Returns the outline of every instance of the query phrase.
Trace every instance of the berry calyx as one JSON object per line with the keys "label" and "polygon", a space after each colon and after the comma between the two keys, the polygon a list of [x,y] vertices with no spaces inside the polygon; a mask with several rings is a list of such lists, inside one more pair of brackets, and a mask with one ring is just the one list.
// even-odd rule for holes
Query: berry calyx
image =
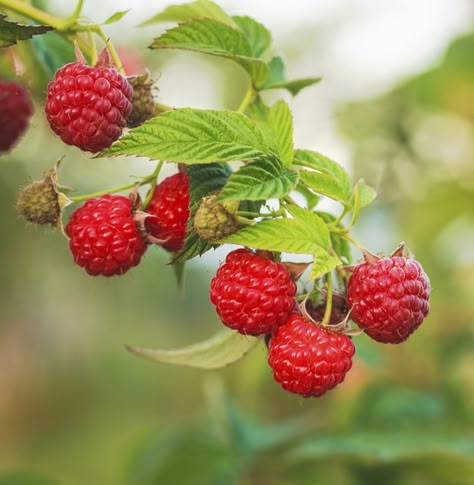
{"label": "berry calyx", "polygon": [[286,322],[277,329],[270,339],[268,361],[273,371],[273,377],[285,390],[307,397],[319,397],[342,382],[352,366],[352,358],[355,352],[355,348],[349,337],[340,333],[332,333],[324,328],[306,321],[301,315],[295,313],[290,316]]}
{"label": "berry calyx", "polygon": [[225,201],[221,203],[215,201],[217,196],[213,195],[203,199],[196,213],[194,220],[194,228],[201,238],[210,243],[214,243],[236,232],[241,226],[237,220],[236,213],[239,205],[239,201]]}
{"label": "berry calyx", "polygon": [[0,154],[10,150],[24,133],[28,125],[29,120],[33,112],[33,107],[28,93],[25,88],[16,82],[8,81],[0,81]]}
{"label": "berry calyx", "polygon": [[107,148],[120,137],[126,124],[126,120],[132,109],[131,99],[134,91],[128,82],[107,60],[106,50],[102,52],[95,67],[89,67],[81,56],[79,61],[68,64],[58,69],[53,80],[48,84],[47,99],[45,109],[48,121],[53,131],[67,144],[76,146],[82,150],[95,153]]}
{"label": "berry calyx", "polygon": [[105,195],[99,198],[90,199],[73,213],[66,227],[66,233],[70,237],[69,246],[76,264],[82,267],[91,275],[99,275],[110,276],[123,274],[138,264],[146,250],[147,246],[141,234],[134,221],[131,201],[126,197],[118,195]]}
{"label": "berry calyx", "polygon": [[429,312],[430,283],[420,264],[416,260],[400,256],[373,259],[373,254],[371,260],[355,267],[348,282],[347,301],[352,310],[351,318],[365,333],[378,342],[387,343],[400,343],[406,340],[421,324]]}
{"label": "berry calyx", "polygon": [[260,335],[269,333],[285,322],[295,306],[296,285],[284,265],[262,257],[247,249],[237,249],[228,254],[225,263],[221,265],[211,282],[210,289],[210,300],[215,305],[217,313],[225,325],[243,334],[252,335]]}
{"label": "berry calyx", "polygon": [[189,194],[189,177],[184,173],[178,173],[165,179],[159,184],[155,188],[153,195],[146,209],[147,213],[155,217],[148,217],[145,221],[146,232],[155,239],[162,241],[160,244],[163,248],[171,252],[178,252],[183,246],[187,228],[187,223],[189,216],[190,195]]}

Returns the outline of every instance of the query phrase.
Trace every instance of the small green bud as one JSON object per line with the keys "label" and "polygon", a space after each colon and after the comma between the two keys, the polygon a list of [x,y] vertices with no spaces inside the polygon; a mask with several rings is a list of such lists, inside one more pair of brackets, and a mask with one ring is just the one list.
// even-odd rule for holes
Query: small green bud
{"label": "small green bud", "polygon": [[139,76],[131,76],[127,78],[128,81],[133,88],[132,106],[132,110],[127,119],[127,126],[133,128],[141,125],[141,124],[157,115],[155,107],[155,102],[153,92],[157,89],[153,81],[149,77],[149,73]]}
{"label": "small green bud", "polygon": [[210,243],[214,243],[238,231],[241,226],[237,220],[236,213],[239,205],[239,201],[226,201],[221,203],[215,202],[217,195],[205,197],[196,213],[194,220],[194,227],[199,236]]}

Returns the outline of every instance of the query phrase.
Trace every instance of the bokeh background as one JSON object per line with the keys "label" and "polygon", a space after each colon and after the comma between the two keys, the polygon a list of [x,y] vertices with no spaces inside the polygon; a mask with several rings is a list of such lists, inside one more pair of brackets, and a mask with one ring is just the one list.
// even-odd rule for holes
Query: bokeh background
{"label": "bokeh background", "polygon": [[[149,161],[132,159],[92,160],[75,149],[67,148],[47,130],[40,101],[28,133],[11,153],[0,158],[0,200],[2,209],[0,249],[0,485],[161,484],[355,484],[470,484],[474,475],[474,35],[474,6],[471,0],[294,0],[290,2],[219,0],[219,4],[232,14],[253,15],[273,31],[275,51],[287,59],[289,77],[320,74],[324,81],[292,99],[280,92],[294,109],[296,145],[321,151],[378,188],[379,198],[361,217],[356,236],[375,252],[391,250],[405,239],[432,279],[432,312],[423,327],[401,346],[380,346],[363,335],[356,338],[357,356],[344,384],[320,399],[304,399],[285,393],[272,381],[263,345],[229,369],[209,373],[147,362],[124,351],[124,343],[171,349],[206,338],[220,326],[208,299],[208,282],[227,249],[189,263],[183,290],[178,289],[165,252],[152,247],[139,267],[118,279],[92,278],[73,265],[62,234],[27,226],[17,218],[14,207],[17,188],[41,176],[64,154],[59,181],[84,193],[122,184],[153,169]],[[159,100],[169,105],[235,109],[247,88],[244,72],[229,62],[190,53],[147,52],[146,45],[167,26],[135,27],[171,1],[86,0],[84,14],[99,22],[118,10],[132,9],[122,22],[107,29],[114,43],[136,52],[160,83]],[[70,51],[51,33],[17,49],[33,49],[53,70],[59,55],[67,61]],[[59,16],[73,11],[73,0],[38,1]],[[49,73],[34,73],[46,82]]]}

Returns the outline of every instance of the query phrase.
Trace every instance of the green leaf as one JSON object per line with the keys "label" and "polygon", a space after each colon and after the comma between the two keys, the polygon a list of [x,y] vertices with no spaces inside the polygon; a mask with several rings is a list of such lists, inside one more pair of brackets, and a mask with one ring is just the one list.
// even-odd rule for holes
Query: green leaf
{"label": "green leaf", "polygon": [[305,209],[296,206],[292,206],[287,209],[294,218],[285,218],[266,220],[244,228],[222,241],[220,243],[230,243],[252,247],[258,249],[304,254],[314,254],[319,253],[321,249],[328,250],[330,246],[330,237],[328,228],[322,219],[314,213]]}
{"label": "green leaf", "polygon": [[265,81],[268,75],[268,65],[263,61],[253,57],[252,48],[243,33],[222,22],[210,19],[199,19],[183,23],[174,28],[169,30],[154,40],[150,47],[152,49],[179,49],[193,51],[233,60],[242,66],[249,74],[254,84],[259,84]]}
{"label": "green leaf", "polygon": [[210,244],[201,238],[194,229],[194,217],[203,197],[213,194],[222,189],[226,182],[231,172],[230,168],[226,164],[212,163],[210,164],[189,166],[187,172],[190,183],[190,214],[187,227],[187,232],[183,249],[172,259],[171,264],[178,265],[196,256],[200,256],[215,246]]}
{"label": "green leaf", "polygon": [[235,24],[231,17],[214,2],[207,0],[198,0],[193,2],[177,5],[172,5],[164,9],[161,13],[157,14],[148,20],[142,23],[141,26],[146,26],[164,22],[185,22],[193,19],[202,18],[206,18],[216,20],[234,27]]}
{"label": "green leaf", "polygon": [[230,200],[250,200],[255,201],[273,198],[280,198],[288,194],[293,189],[297,182],[299,175],[284,168],[280,160],[274,157],[268,157],[256,161],[241,167],[238,171],[231,175],[226,185],[217,200],[219,201]]}
{"label": "green leaf", "polygon": [[356,223],[359,217],[362,207],[369,204],[374,200],[377,195],[375,189],[367,185],[363,181],[359,181],[355,186],[351,199],[352,211],[352,217],[351,221],[350,226],[351,227]]}
{"label": "green leaf", "polygon": [[355,433],[340,435],[327,435],[319,434],[298,445],[288,453],[287,458],[292,461],[314,459],[322,459],[338,457],[350,457],[381,462],[404,459],[416,455],[439,454],[474,455],[474,442],[469,434],[446,432],[430,432],[426,428],[418,429],[412,427],[406,431],[402,430],[397,432],[375,432]]}
{"label": "green leaf", "polygon": [[183,108],[163,113],[140,126],[132,130],[109,148],[99,154],[99,156],[110,156],[127,155],[144,156],[158,160],[165,160],[190,164],[209,163],[215,161],[248,160],[260,157],[268,151],[263,135],[254,122],[244,115],[236,112],[228,111],[202,110]]}
{"label": "green leaf", "polygon": [[233,16],[232,18],[235,23],[244,34],[251,48],[253,57],[259,57],[263,55],[271,45],[272,37],[270,31],[263,25],[252,18],[247,16]]}
{"label": "green leaf", "polygon": [[334,199],[346,205],[350,206],[351,194],[351,182],[349,176],[342,166],[321,154],[310,150],[296,150],[294,164],[310,168],[317,171],[307,171],[305,170],[300,172],[301,181],[311,189],[318,193]]}
{"label": "green leaf", "polygon": [[110,16],[104,23],[104,25],[108,25],[117,22],[123,18],[130,10],[130,9],[123,11],[119,11]]}
{"label": "green leaf", "polygon": [[277,56],[272,58],[268,64],[269,70],[269,74],[266,80],[259,88],[260,90],[281,89],[287,89],[294,97],[303,89],[320,82],[322,78],[318,77],[310,77],[293,80],[288,80],[286,79],[284,62],[281,57]]}
{"label": "green leaf", "polygon": [[18,42],[16,41],[29,39],[36,35],[40,35],[53,30],[53,27],[42,25],[25,25],[8,20],[6,16],[0,13],[0,48],[14,45]]}
{"label": "green leaf", "polygon": [[320,200],[320,196],[316,194],[300,181],[299,181],[296,187],[296,191],[302,195],[306,199],[307,207],[310,211],[316,207]]}
{"label": "green leaf", "polygon": [[0,485],[54,485],[58,483],[57,481],[36,474],[29,471],[16,471],[14,472],[6,472],[0,473]]}
{"label": "green leaf", "polygon": [[293,120],[291,111],[287,103],[282,100],[277,101],[271,108],[265,105],[261,99],[257,98],[250,107],[250,117],[255,120],[262,132],[265,138],[267,143],[275,154],[279,156],[285,166],[290,166],[294,158],[293,135]]}
{"label": "green leaf", "polygon": [[132,346],[127,346],[128,350],[135,354],[157,362],[173,364],[205,369],[217,369],[228,365],[239,360],[253,348],[259,342],[259,338],[242,335],[234,331],[223,329],[208,340],[179,349],[171,350],[156,350]]}
{"label": "green leaf", "polygon": [[310,280],[318,278],[331,271],[338,266],[343,264],[341,260],[336,256],[333,255],[322,249],[318,249],[314,254],[314,261],[311,269],[310,276]]}
{"label": "green leaf", "polygon": [[[342,235],[332,232],[330,233],[331,245],[335,252],[342,261],[343,263],[348,264],[351,262],[352,258],[351,246],[348,241]],[[326,224],[332,224],[336,219],[336,217],[330,213],[317,211],[317,214],[323,219]],[[343,229],[344,227],[342,223],[337,224],[337,229]]]}

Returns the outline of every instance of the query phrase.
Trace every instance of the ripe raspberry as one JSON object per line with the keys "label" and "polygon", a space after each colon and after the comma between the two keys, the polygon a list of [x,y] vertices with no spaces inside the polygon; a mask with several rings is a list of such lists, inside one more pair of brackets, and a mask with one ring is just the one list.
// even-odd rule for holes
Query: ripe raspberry
{"label": "ripe raspberry", "polygon": [[218,270],[211,282],[210,291],[210,300],[216,306],[216,310],[225,325],[243,334],[258,335],[269,333],[285,322],[295,306],[296,285],[284,265],[264,258],[247,249],[237,249],[228,254],[226,261]]}
{"label": "ripe raspberry", "polygon": [[64,143],[77,146],[82,150],[95,153],[109,147],[113,142],[119,138],[126,124],[126,119],[132,108],[131,102],[133,90],[127,80],[114,69],[106,67],[90,67],[82,62],[74,62],[61,67],[56,73],[54,79],[48,84],[47,101],[45,109],[48,120],[53,131],[60,136]]}
{"label": "ripe raspberry", "polygon": [[270,340],[268,362],[273,371],[274,378],[285,390],[307,397],[313,396],[319,397],[343,381],[352,364],[352,357],[355,352],[355,348],[349,337],[340,333],[331,333],[324,328],[306,321],[299,314],[293,313],[286,322],[277,329]]}
{"label": "ripe raspberry", "polygon": [[14,145],[25,131],[33,111],[33,107],[29,96],[27,92],[22,86],[15,82],[0,81],[0,154],[9,151]]}
{"label": "ripe raspberry", "polygon": [[348,303],[352,308],[351,319],[355,322],[374,340],[384,343],[400,343],[406,340],[421,324],[429,311],[430,283],[420,264],[414,260],[399,256],[394,256],[376,260],[372,262],[366,262],[357,266],[349,279],[347,299]]}
{"label": "ripe raspberry", "polygon": [[156,186],[153,196],[145,212],[155,216],[145,219],[145,226],[148,233],[155,238],[164,241],[161,245],[165,249],[172,252],[177,252],[183,247],[186,234],[187,224],[189,213],[190,198],[189,193],[189,177],[183,173],[178,173],[165,179]]}
{"label": "ripe raspberry", "polygon": [[145,242],[136,225],[132,213],[132,204],[128,198],[118,195],[106,195],[96,199],[90,199],[82,206],[73,213],[66,227],[66,232],[70,237],[69,246],[75,261],[79,266],[84,267],[88,274],[109,276],[122,274],[138,264],[147,247]]}

